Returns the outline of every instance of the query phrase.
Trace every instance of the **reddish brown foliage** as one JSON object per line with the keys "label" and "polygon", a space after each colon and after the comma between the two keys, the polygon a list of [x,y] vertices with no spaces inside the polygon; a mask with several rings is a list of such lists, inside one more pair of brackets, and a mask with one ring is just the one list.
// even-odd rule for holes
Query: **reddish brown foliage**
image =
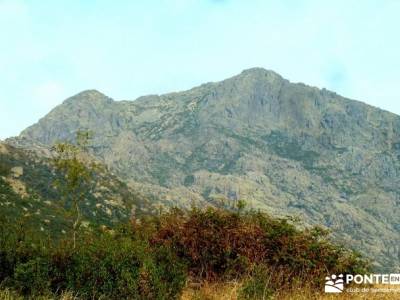
{"label": "reddish brown foliage", "polygon": [[248,264],[260,262],[267,256],[267,249],[264,242],[265,234],[260,226],[237,215],[220,210],[208,210],[204,212],[193,211],[187,216],[178,213],[170,214],[161,221],[161,226],[152,239],[152,243],[159,243],[174,247],[180,256],[188,258],[191,268],[192,274],[212,279],[224,274],[227,270],[235,265],[236,268],[246,268]]}
{"label": "reddish brown foliage", "polygon": [[177,255],[187,261],[192,276],[210,280],[220,279],[224,277],[239,277],[252,271],[254,266],[262,264],[272,269],[283,270],[288,274],[288,278],[314,274],[319,278],[323,278],[323,274],[340,270],[349,270],[353,268],[362,267],[354,254],[345,252],[343,248],[333,245],[325,239],[326,232],[318,228],[300,231],[286,219],[274,219],[264,214],[253,212],[243,214],[216,209],[199,210],[195,209],[186,214],[178,209],[160,217],[159,222],[151,238],[151,243],[164,245],[173,249]]}

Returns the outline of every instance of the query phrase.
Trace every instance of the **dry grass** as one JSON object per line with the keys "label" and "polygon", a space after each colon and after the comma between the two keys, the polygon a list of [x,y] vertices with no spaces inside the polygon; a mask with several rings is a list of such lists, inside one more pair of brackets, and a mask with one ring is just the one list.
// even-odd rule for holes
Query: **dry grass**
{"label": "dry grass", "polygon": [[74,297],[73,293],[67,292],[62,293],[62,295],[57,298],[49,296],[48,297],[44,296],[39,297],[25,298],[12,291],[8,289],[5,289],[0,291],[0,300],[22,300],[26,299],[45,300],[51,300],[55,299],[64,300],[76,300],[79,298],[75,296]]}
{"label": "dry grass", "polygon": [[[391,293],[387,294],[383,293],[357,293],[328,294],[308,288],[304,288],[296,290],[279,292],[274,296],[273,300],[354,300],[395,300],[400,299],[400,293]],[[239,293],[241,285],[239,282],[230,282],[225,284],[217,283],[205,283],[200,287],[189,287],[184,290],[180,300],[238,300]],[[23,297],[19,296],[14,292],[8,289],[0,291],[0,300],[23,300]],[[78,298],[71,293],[67,292],[61,295],[58,299],[61,300],[77,300]],[[33,298],[39,300],[50,300],[56,298],[50,297]],[[374,286],[377,288],[381,288],[386,286]],[[390,286],[389,288],[395,289],[397,287]]]}
{"label": "dry grass", "polygon": [[[297,290],[285,291],[281,291],[275,294],[272,299],[281,300],[354,300],[396,300],[400,299],[400,293],[353,293],[331,294],[325,294],[324,292],[309,288],[302,288]],[[232,282],[228,283],[205,284],[198,288],[193,288],[189,287],[184,290],[180,300],[238,300],[239,293],[241,285],[239,282]],[[374,286],[374,288],[378,288],[387,287],[393,289],[397,288],[394,286]],[[398,288],[400,292],[400,287],[398,287]]]}
{"label": "dry grass", "polygon": [[0,300],[16,300],[23,299],[22,297],[18,297],[16,294],[11,291],[7,289],[0,291]]}
{"label": "dry grass", "polygon": [[377,293],[346,293],[346,292],[339,294],[325,294],[324,292],[307,289],[302,289],[302,290],[287,292],[283,292],[276,295],[274,299],[287,300],[313,300],[311,299],[320,300],[348,300],[352,299],[359,300],[370,300],[374,299],[379,300],[400,299],[400,293],[395,294]]}
{"label": "dry grass", "polygon": [[240,286],[240,283],[236,282],[231,282],[229,283],[223,283],[225,284],[217,283],[204,283],[201,287],[197,288],[190,287],[185,289],[184,290],[180,300],[233,300],[238,299],[238,294]]}

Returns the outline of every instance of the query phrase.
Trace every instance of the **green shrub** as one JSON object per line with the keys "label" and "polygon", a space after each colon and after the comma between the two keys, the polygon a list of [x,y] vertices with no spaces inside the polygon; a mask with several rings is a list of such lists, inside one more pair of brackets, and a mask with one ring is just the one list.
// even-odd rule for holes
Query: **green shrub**
{"label": "green shrub", "polygon": [[178,259],[178,257],[172,252],[170,248],[161,246],[154,249],[153,252],[153,258],[150,262],[151,270],[151,281],[157,292],[154,294],[156,299],[174,299],[179,296],[186,283],[187,273],[187,269],[185,263]]}
{"label": "green shrub", "polygon": [[270,286],[271,277],[276,276],[266,268],[264,266],[260,266],[255,268],[252,273],[250,277],[245,281],[240,290],[238,298],[245,300],[254,300],[263,299],[261,300],[273,299],[274,290]]}
{"label": "green shrub", "polygon": [[[109,298],[150,299],[171,299],[176,297],[182,289],[186,279],[184,266],[178,262],[174,261],[173,254],[167,249],[150,249],[145,241],[134,241],[127,237],[115,237],[109,234],[104,234],[99,238],[84,244],[78,248],[76,253],[71,256],[67,266],[66,277],[60,282],[68,282],[67,286],[62,287],[66,289],[78,292],[81,297],[90,298],[97,298],[101,296]],[[63,272],[58,272],[59,276]]]}
{"label": "green shrub", "polygon": [[[86,298],[96,298],[103,297],[115,299],[119,298],[140,299],[174,299],[179,295],[186,281],[186,271],[184,265],[178,261],[170,250],[165,248],[150,248],[144,240],[133,240],[128,236],[120,236],[106,233],[94,238],[85,237],[86,241],[80,244],[72,256],[67,257],[63,254],[58,253],[58,258],[52,257],[58,279],[58,286],[53,286],[53,289],[71,290]],[[61,265],[55,264],[57,260]],[[62,279],[62,274],[66,275]]]}
{"label": "green shrub", "polygon": [[82,244],[70,258],[65,271],[66,276],[63,281],[68,283],[66,288],[77,292],[86,298],[98,298],[101,296],[115,297],[119,295],[122,297],[137,296],[137,284],[139,275],[140,261],[135,252],[135,246],[127,240],[119,239],[117,243],[110,237],[104,235],[97,240]]}
{"label": "green shrub", "polygon": [[69,291],[81,299],[174,299],[178,298],[186,282],[187,271],[185,266],[169,248],[161,246],[150,246],[147,240],[127,231],[104,232],[90,231],[82,234],[74,249],[72,240],[54,240],[48,244],[45,237],[22,238],[11,225],[7,240],[1,240],[0,247],[1,284],[26,296],[35,297],[39,295],[61,294],[62,292]]}
{"label": "green shrub", "polygon": [[25,263],[21,263],[17,265],[14,271],[14,285],[18,291],[25,295],[39,295],[46,294],[49,290],[50,283],[49,278],[49,264],[47,260],[40,257],[31,259]]}

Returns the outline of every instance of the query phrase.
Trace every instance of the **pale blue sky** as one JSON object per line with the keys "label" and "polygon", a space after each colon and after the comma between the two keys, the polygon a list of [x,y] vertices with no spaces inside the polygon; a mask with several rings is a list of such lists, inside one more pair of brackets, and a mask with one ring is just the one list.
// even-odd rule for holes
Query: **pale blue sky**
{"label": "pale blue sky", "polygon": [[299,1],[293,0],[274,1],[260,0],[192,0],[100,1],[0,0],[0,138],[16,135],[24,128],[34,123],[66,98],[86,89],[96,89],[117,100],[132,99],[145,94],[158,94],[187,89],[205,82],[221,80],[240,72],[244,69],[256,66],[274,70],[290,80],[330,89],[350,98],[357,99],[393,112],[400,114],[399,80],[400,76],[400,1],[394,0]]}

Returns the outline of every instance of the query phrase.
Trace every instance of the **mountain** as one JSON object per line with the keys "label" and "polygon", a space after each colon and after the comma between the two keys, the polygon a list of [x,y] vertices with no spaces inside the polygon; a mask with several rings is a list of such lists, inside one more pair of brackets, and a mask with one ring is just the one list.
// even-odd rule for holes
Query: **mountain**
{"label": "mountain", "polygon": [[204,84],[184,92],[140,97],[134,101],[116,101],[94,90],[85,91],[66,100],[37,123],[23,131],[18,137],[6,141],[12,145],[29,149],[48,147],[60,140],[73,140],[76,131],[80,129],[91,130],[94,135],[91,152],[128,184],[148,196],[159,198],[166,205],[188,206],[192,203],[218,203],[225,198],[231,201],[245,199],[251,208],[264,209],[276,215],[297,215],[306,224],[323,224],[332,229],[335,238],[356,248],[371,257],[379,270],[399,270],[400,247],[400,117],[363,103],[345,98],[330,91],[288,81],[272,71],[255,68],[220,82]]}

